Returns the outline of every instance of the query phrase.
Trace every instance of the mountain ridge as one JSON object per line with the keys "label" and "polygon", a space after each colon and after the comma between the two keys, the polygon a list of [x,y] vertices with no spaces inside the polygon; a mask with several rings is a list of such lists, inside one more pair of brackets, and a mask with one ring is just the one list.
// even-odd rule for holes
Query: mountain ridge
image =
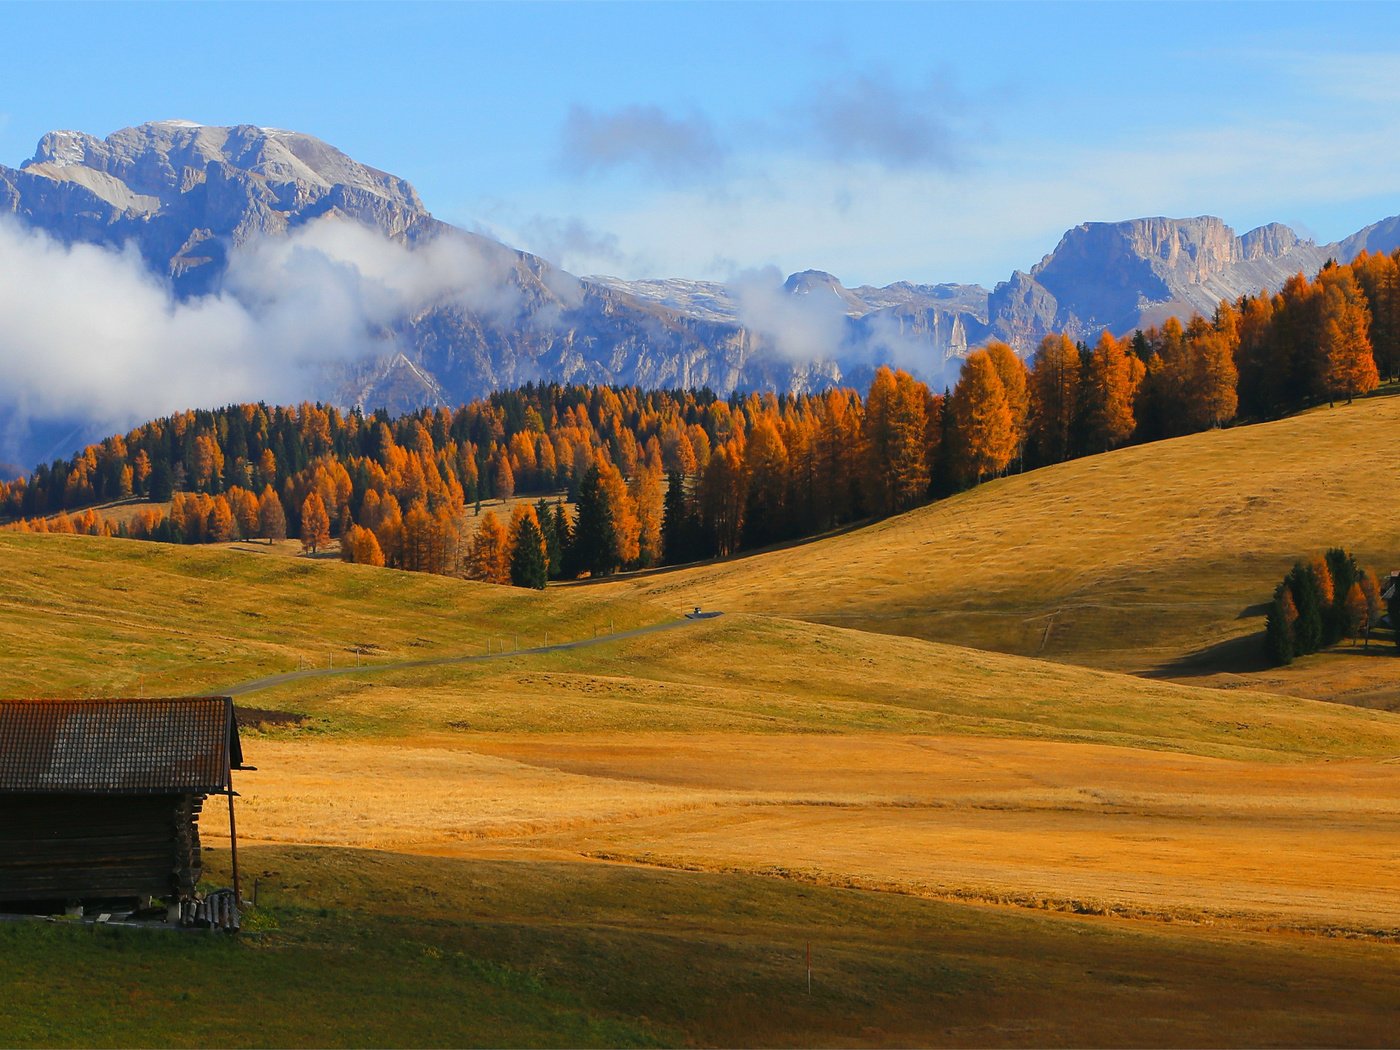
{"label": "mountain ridge", "polygon": [[411,249],[449,241],[476,261],[459,287],[403,301],[358,359],[327,366],[305,396],[397,412],[442,401],[464,401],[495,389],[533,381],[709,387],[723,394],[752,388],[800,392],[840,383],[860,384],[882,363],[903,367],[936,385],[950,384],[968,350],[996,337],[1027,356],[1050,330],[1092,340],[1102,326],[1124,331],[1174,312],[1209,312],[1220,298],[1276,287],[1292,273],[1318,269],[1326,258],[1400,247],[1400,216],[1381,220],[1336,243],[1319,246],[1277,223],[1238,234],[1215,216],[1088,222],[1071,228],[1042,260],[988,290],[977,285],[899,283],[847,288],[832,274],[810,269],[779,279],[744,277],[728,282],[576,276],[538,257],[434,218],[408,180],[364,164],[309,134],[245,124],[223,127],[169,119],[122,129],[102,139],[79,131],[50,131],[20,168],[0,167],[0,210],[66,244],[88,243],[121,250],[131,245],[180,302],[222,292],[232,259],[263,240],[289,237],[329,219],[354,223]]}

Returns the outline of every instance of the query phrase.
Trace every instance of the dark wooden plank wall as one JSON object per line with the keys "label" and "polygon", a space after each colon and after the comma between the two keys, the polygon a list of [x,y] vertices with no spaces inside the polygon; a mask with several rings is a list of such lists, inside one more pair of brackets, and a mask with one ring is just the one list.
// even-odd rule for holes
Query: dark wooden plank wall
{"label": "dark wooden plank wall", "polygon": [[95,795],[0,795],[0,901],[72,900],[150,896],[188,898],[199,878],[201,865],[197,823],[202,797],[185,795],[109,796]]}

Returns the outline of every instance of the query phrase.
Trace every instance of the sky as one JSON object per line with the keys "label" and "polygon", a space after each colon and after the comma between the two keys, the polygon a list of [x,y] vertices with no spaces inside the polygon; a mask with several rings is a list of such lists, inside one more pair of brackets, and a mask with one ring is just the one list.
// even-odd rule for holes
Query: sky
{"label": "sky", "polygon": [[1329,242],[1400,209],[1400,4],[678,4],[30,4],[0,6],[0,163],[18,166],[46,130],[68,128],[100,135],[155,118],[286,127],[319,136],[357,159],[409,179],[436,216],[541,254],[576,273],[728,280],[757,268],[830,270],[850,286],[898,281],[994,283],[1037,262],[1073,224],[1150,215],[1219,215],[1240,231],[1275,220]]}

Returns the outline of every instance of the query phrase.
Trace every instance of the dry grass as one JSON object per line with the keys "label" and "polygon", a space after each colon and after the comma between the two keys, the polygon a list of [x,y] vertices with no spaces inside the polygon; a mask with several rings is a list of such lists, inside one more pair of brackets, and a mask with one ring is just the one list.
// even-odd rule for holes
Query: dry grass
{"label": "dry grass", "polygon": [[262,772],[244,778],[244,833],[261,840],[520,859],[597,857],[700,870],[775,874],[808,882],[1182,921],[1400,935],[1393,842],[1400,827],[1400,723],[1387,714],[1249,692],[1193,689],[1074,667],[811,624],[735,616],[582,651],[346,681],[300,683],[259,694],[259,703],[309,712],[308,728],[249,738]]}
{"label": "dry grass", "polygon": [[483,652],[488,646],[536,644],[549,631],[553,640],[584,638],[613,627],[620,630],[668,618],[662,611],[627,600],[619,602],[580,592],[537,592],[314,559],[267,556],[265,547],[234,552],[111,539],[0,533],[0,561],[4,582],[0,608],[0,696],[173,694],[216,690],[250,678],[313,666],[353,662],[358,652],[370,662]]}
{"label": "dry grass", "polygon": [[[1262,604],[1295,558],[1340,544],[1383,572],[1400,556],[1400,521],[1392,509],[1393,468],[1385,451],[1400,426],[1400,398],[1388,397],[1320,410],[1282,421],[1203,434],[1117,451],[997,481],[925,508],[848,533],[779,551],[603,585],[603,590],[633,594],[681,610],[694,605],[773,614],[1123,670],[1147,671],[1262,629]],[[1216,669],[1248,669],[1253,653],[1226,652]]]}
{"label": "dry grass", "polygon": [[[261,877],[260,934],[242,939],[135,936],[112,930],[0,927],[1,1042],[6,1045],[335,1046],[1379,1046],[1392,1044],[1397,982],[1392,945],[1259,935],[950,904],[895,894],[862,893],[752,876],[665,871],[610,864],[445,858],[326,848],[258,846],[243,851],[245,870]],[[208,853],[213,877],[227,879],[226,853]],[[812,944],[812,994],[805,980],[806,944]]]}
{"label": "dry grass", "polygon": [[[308,1002],[344,1002],[316,980],[358,990],[363,1026],[307,1028],[285,1007],[268,1039],[301,1042],[425,1042],[432,1029],[466,1042],[664,1042],[800,1044],[1124,1044],[1384,1042],[1394,1001],[1393,948],[1374,939],[1399,935],[1395,841],[1400,828],[1400,721],[1387,714],[1243,690],[1202,689],[897,636],[757,616],[731,615],[668,632],[564,653],[292,683],[248,697],[252,705],[306,712],[305,726],[248,732],[244,751],[260,772],[238,775],[246,872],[263,875],[289,933],[224,964],[252,989],[280,957]],[[283,669],[298,655],[374,636],[386,658],[460,651],[504,631],[533,639],[567,621],[574,637],[663,615],[608,588],[553,589],[543,595],[328,562],[77,538],[2,536],[7,589],[0,605],[2,691],[131,691],[143,672],[172,692]],[[375,994],[374,974],[405,968],[433,1011],[452,1011],[453,989],[484,983],[421,960],[486,959],[511,990],[511,1026],[465,1024],[384,1026],[402,1002]],[[792,1000],[797,945],[815,937],[829,998],[805,1006]],[[66,1017],[39,968],[0,990],[34,1016]],[[121,965],[75,943],[71,955],[99,985],[120,981]],[[227,1016],[200,1005],[209,1042],[244,1041]],[[114,1013],[84,1041],[141,1042]],[[219,845],[224,810],[211,804],[203,822],[209,843]],[[956,907],[920,898],[1017,904],[1021,909]],[[163,974],[170,961],[154,952],[141,972]],[[1370,940],[1293,937],[1297,930]]]}
{"label": "dry grass", "polygon": [[1400,721],[1388,714],[1248,691],[1193,688],[1060,664],[794,621],[735,615],[583,650],[460,666],[296,683],[253,695],[249,702],[311,714],[315,728],[383,739],[419,733],[530,732],[613,732],[620,740],[640,731],[737,734],[884,732],[1079,741],[1266,761],[1400,755]]}
{"label": "dry grass", "polygon": [[[1306,763],[1278,766],[1080,744],[895,735],[785,736],[635,733],[620,740],[614,735],[428,737],[387,745],[313,738],[248,741],[262,771],[241,777],[240,832],[246,839],[273,843],[348,846],[468,857],[561,858],[597,857],[696,870],[773,874],[809,882],[1104,914],[1400,937],[1394,842],[1400,826],[1396,762]],[[206,833],[217,834],[225,815],[218,809],[206,816]]]}

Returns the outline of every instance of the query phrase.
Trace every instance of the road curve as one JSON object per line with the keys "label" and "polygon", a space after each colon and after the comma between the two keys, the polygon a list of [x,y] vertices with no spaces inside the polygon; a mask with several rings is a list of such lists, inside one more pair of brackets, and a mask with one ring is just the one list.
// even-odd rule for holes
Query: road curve
{"label": "road curve", "polygon": [[373,674],[388,671],[489,661],[528,655],[544,654],[582,648],[670,630],[720,616],[720,611],[685,615],[682,619],[609,634],[549,645],[504,651],[497,653],[426,658],[335,668],[306,669],[253,679],[216,691],[212,695],[236,697],[299,680],[332,676]]}

